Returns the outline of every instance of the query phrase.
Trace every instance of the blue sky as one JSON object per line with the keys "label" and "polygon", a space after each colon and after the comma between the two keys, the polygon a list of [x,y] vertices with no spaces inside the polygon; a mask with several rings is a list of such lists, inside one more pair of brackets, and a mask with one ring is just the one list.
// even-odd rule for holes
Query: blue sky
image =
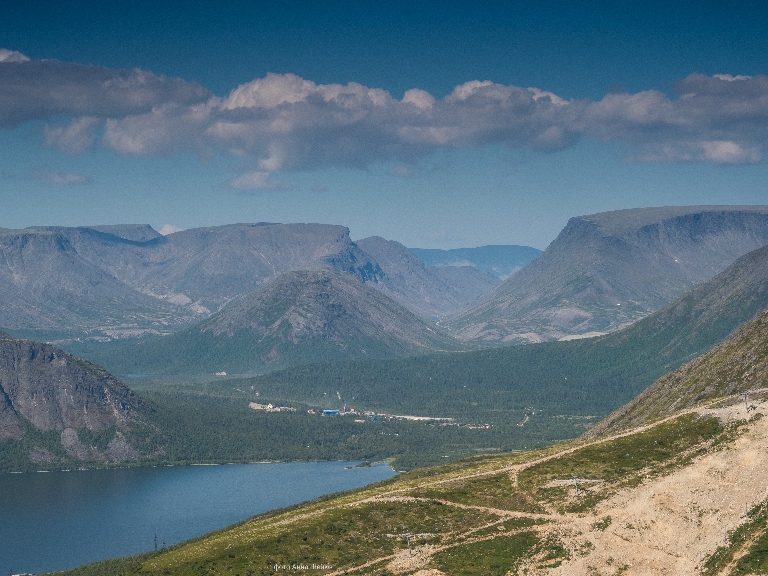
{"label": "blue sky", "polygon": [[630,207],[694,204],[767,204],[768,100],[768,9],[764,5],[707,3],[537,2],[411,2],[132,2],[119,5],[91,2],[24,2],[4,8],[0,31],[0,226],[11,228],[38,225],[80,225],[129,222],[184,228],[252,221],[339,223],[348,226],[354,239],[376,234],[411,246],[443,248],[515,243],[545,248],[571,216]]}

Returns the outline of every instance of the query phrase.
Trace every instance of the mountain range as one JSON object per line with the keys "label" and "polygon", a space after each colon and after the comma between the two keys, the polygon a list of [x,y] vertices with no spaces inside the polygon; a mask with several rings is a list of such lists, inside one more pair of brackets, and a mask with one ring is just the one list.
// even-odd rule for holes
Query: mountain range
{"label": "mountain range", "polygon": [[412,253],[429,266],[444,267],[461,267],[470,266],[503,279],[525,266],[538,257],[542,251],[533,247],[514,245],[488,245],[475,248],[439,249],[409,248]]}
{"label": "mountain range", "polygon": [[347,227],[315,224],[232,224],[230,225],[188,230],[162,236],[145,224],[81,227],[35,227],[22,230],[0,229],[0,325],[7,330],[53,340],[89,337],[105,340],[173,332],[202,320],[234,300],[256,290],[286,272],[305,270],[324,270],[356,276],[415,313],[427,318],[463,307],[498,282],[498,278],[471,267],[446,271],[424,265],[401,244],[373,237],[359,241],[382,259],[381,263],[350,239]]}
{"label": "mountain range", "polygon": [[622,330],[601,337],[463,352],[459,354],[437,354],[391,360],[352,361],[294,367],[252,378],[242,383],[275,400],[311,400],[338,390],[344,398],[356,397],[358,403],[384,410],[469,417],[533,407],[544,415],[603,416],[630,400],[661,376],[725,340],[737,328],[768,307],[768,249],[767,245],[744,256],[715,277],[689,291],[659,311]]}
{"label": "mountain range", "polygon": [[477,302],[441,322],[459,339],[494,344],[547,341],[614,331],[656,311],[696,285],[719,273],[741,255],[768,244],[768,207],[719,206],[629,209],[572,218],[558,236],[538,258],[483,296]]}

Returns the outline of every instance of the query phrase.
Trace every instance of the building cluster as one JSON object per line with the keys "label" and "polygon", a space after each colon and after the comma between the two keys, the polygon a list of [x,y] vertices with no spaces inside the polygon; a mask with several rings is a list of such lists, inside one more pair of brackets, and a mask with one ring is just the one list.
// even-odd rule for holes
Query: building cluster
{"label": "building cluster", "polygon": [[262,404],[254,402],[250,402],[248,407],[254,410],[269,412],[295,412],[296,408],[292,407],[280,406],[276,406],[270,403],[268,404]]}

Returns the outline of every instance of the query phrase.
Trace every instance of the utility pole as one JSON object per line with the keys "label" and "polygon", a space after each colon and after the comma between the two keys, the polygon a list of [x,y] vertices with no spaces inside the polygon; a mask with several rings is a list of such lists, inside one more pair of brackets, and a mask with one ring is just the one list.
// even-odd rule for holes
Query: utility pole
{"label": "utility pole", "polygon": [[579,494],[578,479],[578,475],[574,473],[572,473],[571,476],[574,481],[575,489],[575,495],[578,496]]}
{"label": "utility pole", "polygon": [[749,410],[747,399],[748,393],[746,392],[742,392],[741,391],[740,396],[743,397],[745,404],[745,409],[748,414]]}
{"label": "utility pole", "polygon": [[154,549],[157,550],[157,535],[155,532],[154,539]]}

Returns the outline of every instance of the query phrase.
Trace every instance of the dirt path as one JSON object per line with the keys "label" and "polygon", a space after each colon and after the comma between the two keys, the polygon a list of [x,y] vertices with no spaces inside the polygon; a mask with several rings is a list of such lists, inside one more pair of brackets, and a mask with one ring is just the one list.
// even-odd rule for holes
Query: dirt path
{"label": "dirt path", "polygon": [[[727,531],[735,529],[743,520],[746,508],[768,498],[768,460],[762,457],[768,450],[768,418],[750,424],[750,429],[727,448],[701,457],[691,464],[664,477],[645,481],[637,487],[623,490],[598,505],[594,515],[560,514],[530,514],[439,500],[444,505],[478,510],[497,515],[499,520],[488,525],[501,524],[505,519],[524,517],[553,522],[510,532],[533,530],[543,535],[556,534],[571,551],[571,559],[557,568],[537,569],[533,563],[522,567],[522,573],[573,576],[603,574],[691,576],[698,573],[703,559],[726,541]],[[648,430],[688,413],[717,416],[724,422],[745,418],[743,404],[713,410],[714,402],[673,415],[633,430],[610,435],[525,462],[446,479],[427,481],[370,498],[364,501],[430,501],[401,494],[411,490],[507,472],[515,485],[519,472],[537,464],[561,457],[582,449]],[[417,554],[409,557],[407,550],[372,560],[366,567],[387,561],[387,568],[394,573],[410,572],[427,566],[435,553],[460,545],[507,535],[506,531],[473,539],[470,534],[480,529],[474,529],[460,534],[452,534],[453,542],[442,545],[428,545],[420,547]],[[595,527],[598,519],[611,518],[610,526],[603,532]],[[766,404],[761,402],[758,408],[764,414]],[[435,576],[440,572],[422,570]]]}
{"label": "dirt path", "polygon": [[[615,574],[621,569],[626,576],[651,574],[656,575],[682,576],[698,574],[703,559],[727,541],[727,533],[742,524],[747,509],[768,497],[768,460],[764,456],[768,450],[768,419],[764,418],[751,424],[748,430],[727,447],[696,459],[693,463],[662,478],[646,481],[637,487],[623,490],[596,506],[596,518],[611,517],[611,525],[603,532],[593,530],[595,517],[573,518],[563,526],[582,531],[584,542],[588,541],[593,551],[587,556],[577,557],[546,573],[573,576],[592,574]],[[719,410],[705,410],[726,420],[744,416],[744,408],[730,407]]]}

